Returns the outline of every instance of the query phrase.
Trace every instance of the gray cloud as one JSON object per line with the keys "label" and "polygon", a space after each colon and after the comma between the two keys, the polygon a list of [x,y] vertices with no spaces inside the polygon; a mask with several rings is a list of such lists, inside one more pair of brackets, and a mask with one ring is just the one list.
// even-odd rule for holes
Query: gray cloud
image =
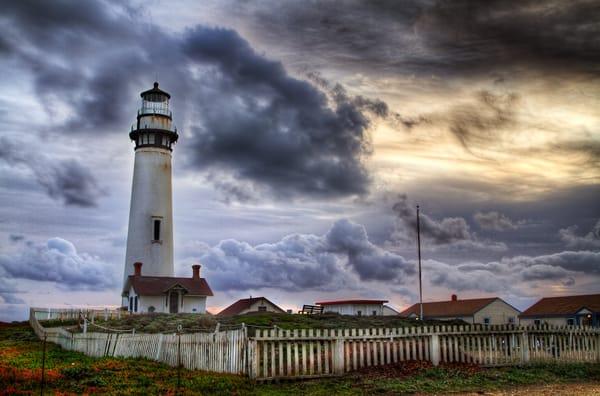
{"label": "gray cloud", "polygon": [[404,283],[407,277],[414,275],[414,265],[403,258],[380,248],[371,243],[363,226],[347,220],[336,221],[326,234],[322,236],[307,234],[292,234],[275,243],[267,243],[254,246],[234,240],[225,240],[208,250],[201,258],[201,262],[206,265],[212,285],[218,290],[244,290],[270,287],[288,291],[310,290],[333,291],[343,289],[349,290],[358,288],[359,280],[370,281],[380,281],[384,280],[398,284]]}
{"label": "gray cloud", "polygon": [[12,284],[11,284],[5,279],[0,278],[0,298],[3,300],[4,304],[24,304],[25,302],[14,294],[21,292]]}
{"label": "gray cloud", "polygon": [[[128,120],[133,120],[132,104],[138,90],[147,86],[150,77],[130,70],[147,70],[152,76],[158,72],[163,86],[173,94],[177,119],[190,120],[193,126],[182,136],[180,149],[188,169],[211,173],[216,187],[235,198],[247,199],[240,188],[229,183],[217,182],[221,179],[248,181],[256,192],[268,192],[269,196],[290,198],[299,195],[323,197],[363,195],[367,193],[371,179],[363,161],[372,151],[368,133],[372,119],[387,111],[385,103],[363,97],[350,97],[338,85],[333,102],[328,100],[328,94],[309,82],[290,76],[281,63],[259,54],[235,30],[197,26],[179,34],[165,32],[155,26],[138,23],[139,17],[134,11],[115,4],[93,3],[88,7],[79,3],[43,4],[25,2],[8,6],[6,23],[12,56],[20,61],[34,76],[34,85],[48,112],[52,114],[55,106],[65,106],[70,110],[67,122],[53,127],[79,134],[128,130]],[[69,58],[69,62],[51,62],[56,56]]]}
{"label": "gray cloud", "polygon": [[344,2],[343,12],[337,3],[320,1],[310,8],[300,3],[278,4],[277,13],[272,13],[273,3],[268,1],[243,3],[233,0],[234,15],[245,21],[260,38],[274,46],[284,43],[294,52],[302,54],[310,51],[318,59],[337,66],[362,70],[366,68],[382,73],[461,75],[487,74],[494,70],[517,70],[523,65],[548,73],[594,73],[600,51],[597,43],[598,28],[593,16],[599,11],[596,3],[584,0],[566,2],[557,0],[540,3],[533,0],[516,2],[503,0],[488,2],[472,0],[453,1],[443,0],[434,1],[420,0],[398,2],[390,0],[373,2],[352,1]]}
{"label": "gray cloud", "polygon": [[95,177],[89,169],[76,160],[70,160],[54,161],[39,153],[25,152],[4,138],[0,138],[0,159],[12,166],[22,165],[28,168],[33,174],[37,182],[51,198],[61,201],[66,205],[72,205],[84,207],[96,206],[99,198],[106,195],[106,191],[100,187]]}
{"label": "gray cloud", "polygon": [[584,236],[577,235],[578,226],[572,226],[559,230],[559,237],[569,248],[590,249],[595,250],[600,248],[600,220],[598,220],[592,229]]}
{"label": "gray cloud", "polygon": [[98,290],[104,290],[114,288],[117,282],[114,269],[99,258],[85,253],[78,253],[72,242],[59,238],[53,238],[48,240],[46,244],[40,245],[29,243],[23,245],[22,249],[12,254],[6,254],[0,255],[0,271],[4,273],[4,279],[26,279],[44,282],[56,282],[60,287],[71,290],[77,289]]}
{"label": "gray cloud", "polygon": [[491,211],[489,212],[476,212],[473,217],[474,219],[481,228],[488,230],[503,231],[510,230],[514,230],[518,228],[523,222],[515,222],[509,218],[505,215],[496,211]]}
{"label": "gray cloud", "polygon": [[576,276],[597,276],[600,272],[600,253],[585,251],[564,251],[556,253],[537,256],[517,256],[484,263],[469,263],[457,265],[450,265],[439,261],[427,260],[424,265],[424,278],[430,280],[433,285],[442,286],[457,291],[481,291],[491,293],[507,293],[524,296],[530,294],[524,286],[532,287],[534,281],[554,282],[559,281],[566,286],[574,286]]}

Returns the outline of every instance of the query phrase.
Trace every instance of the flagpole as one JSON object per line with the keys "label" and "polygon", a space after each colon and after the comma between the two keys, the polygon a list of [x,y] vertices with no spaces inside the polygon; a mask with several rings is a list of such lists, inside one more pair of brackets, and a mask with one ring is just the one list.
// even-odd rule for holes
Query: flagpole
{"label": "flagpole", "polygon": [[423,321],[423,307],[422,286],[422,282],[421,259],[421,253],[420,230],[420,212],[419,205],[417,205],[417,237],[418,259],[418,264],[419,286],[419,298],[420,312],[419,319]]}

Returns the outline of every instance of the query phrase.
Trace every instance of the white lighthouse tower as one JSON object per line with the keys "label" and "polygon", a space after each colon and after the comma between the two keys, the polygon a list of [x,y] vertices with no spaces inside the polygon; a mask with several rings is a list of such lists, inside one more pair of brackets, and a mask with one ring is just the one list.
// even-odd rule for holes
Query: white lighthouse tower
{"label": "white lighthouse tower", "polygon": [[169,108],[170,94],[159,89],[159,85],[156,81],[153,88],[141,93],[142,102],[137,114],[137,123],[132,128],[129,136],[135,144],[135,158],[130,209],[124,276],[124,284],[129,276],[135,273],[134,263],[139,262],[143,263],[144,276],[174,277],[173,248],[172,183],[171,169],[172,149],[178,138],[177,131],[172,122],[172,113]]}

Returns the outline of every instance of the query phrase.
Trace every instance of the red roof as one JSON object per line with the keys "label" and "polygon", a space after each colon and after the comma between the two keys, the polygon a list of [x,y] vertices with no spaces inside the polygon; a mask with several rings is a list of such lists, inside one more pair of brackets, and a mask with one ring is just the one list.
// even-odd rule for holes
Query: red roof
{"label": "red roof", "polygon": [[252,298],[241,299],[224,309],[216,315],[231,316],[239,314],[243,311],[250,308],[253,304],[262,300],[263,300],[272,305],[276,309],[280,311],[281,313],[285,313],[285,311],[271,301],[264,297],[256,297]]}
{"label": "red roof", "polygon": [[208,296],[213,296],[213,292],[204,278],[194,279],[190,278],[174,277],[137,276],[132,275],[128,277],[124,290],[129,290],[129,286],[133,286],[133,288],[138,295],[162,295],[172,288],[178,285],[185,289],[189,295]]}
{"label": "red roof", "polygon": [[594,294],[590,295],[583,295],[556,297],[551,297],[543,298],[523,312],[521,317],[534,316],[559,315],[572,315],[585,308],[593,312],[600,312],[600,294]]}
{"label": "red roof", "polygon": [[[489,298],[467,299],[460,299],[448,301],[430,302],[423,302],[423,317],[444,317],[467,316],[471,316],[486,306],[498,299],[498,297],[493,297]],[[399,315],[407,317],[411,315],[411,314],[420,315],[420,307],[418,302],[402,312]]]}
{"label": "red roof", "polygon": [[323,306],[330,305],[354,304],[380,305],[389,302],[386,300],[377,300],[355,299],[351,299],[349,300],[326,301],[318,302],[314,304]]}

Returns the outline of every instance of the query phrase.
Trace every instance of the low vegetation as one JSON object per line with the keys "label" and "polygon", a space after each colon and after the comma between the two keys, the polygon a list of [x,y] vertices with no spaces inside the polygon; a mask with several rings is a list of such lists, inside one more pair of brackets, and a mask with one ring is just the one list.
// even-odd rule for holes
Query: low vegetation
{"label": "low vegetation", "polygon": [[[249,395],[293,395],[298,394],[321,395],[340,395],[434,393],[443,393],[467,391],[474,392],[504,389],[524,385],[585,382],[600,382],[600,364],[539,365],[535,366],[486,369],[468,365],[454,365],[435,367],[425,362],[413,362],[368,369],[341,377],[307,381],[295,381],[276,383],[255,383],[241,376],[216,374],[182,369],[179,381],[177,369],[144,359],[92,358],[76,352],[66,351],[55,345],[48,343],[46,357],[46,394],[116,394]],[[42,345],[26,323],[0,325],[0,395],[39,393],[42,361]]]}
{"label": "low vegetation", "polygon": [[[152,314],[128,315],[118,319],[104,321],[100,318],[96,323],[104,327],[123,330],[135,328],[139,332],[150,333],[167,332],[175,332],[180,324],[183,332],[192,332],[206,330],[213,331],[218,322],[222,329],[238,327],[243,323],[251,328],[269,328],[275,326],[285,329],[321,329],[344,328],[362,328],[385,327],[390,328],[441,324],[437,321],[427,321],[423,322],[412,319],[407,319],[396,316],[367,316],[359,317],[330,313],[319,315],[298,315],[271,313],[253,313],[242,315],[225,317],[209,315],[187,314],[169,314],[156,313]],[[52,321],[52,323],[43,322],[43,326],[60,325],[60,322]],[[461,321],[454,322],[444,322],[444,324],[465,324]],[[93,331],[104,331],[98,327],[93,327]],[[76,322],[68,322],[69,325]]]}

